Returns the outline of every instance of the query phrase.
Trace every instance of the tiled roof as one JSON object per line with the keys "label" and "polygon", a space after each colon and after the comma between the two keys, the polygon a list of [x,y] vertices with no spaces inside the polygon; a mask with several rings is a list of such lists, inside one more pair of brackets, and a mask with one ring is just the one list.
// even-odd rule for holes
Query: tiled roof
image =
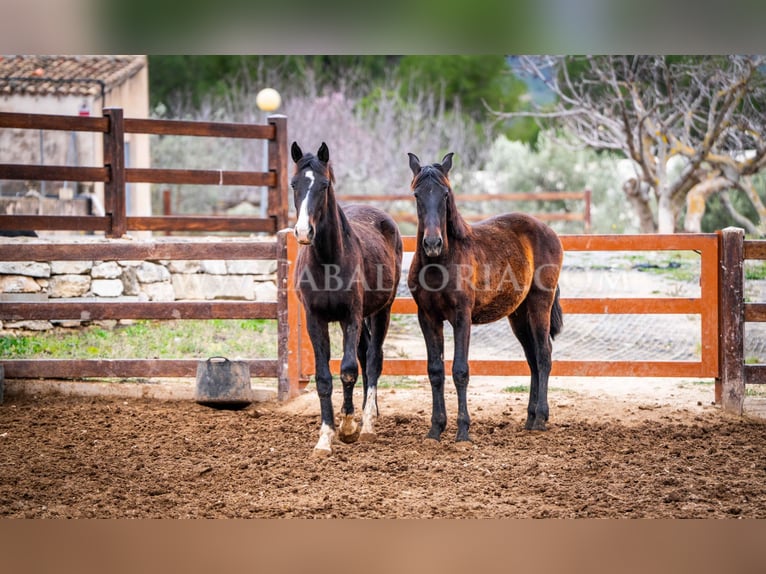
{"label": "tiled roof", "polygon": [[105,93],[120,85],[133,76],[146,65],[146,56],[65,56],[49,55],[21,56],[14,55],[4,56],[0,55],[0,96],[27,94],[32,95],[54,95],[58,96],[73,95],[99,95],[103,84]]}

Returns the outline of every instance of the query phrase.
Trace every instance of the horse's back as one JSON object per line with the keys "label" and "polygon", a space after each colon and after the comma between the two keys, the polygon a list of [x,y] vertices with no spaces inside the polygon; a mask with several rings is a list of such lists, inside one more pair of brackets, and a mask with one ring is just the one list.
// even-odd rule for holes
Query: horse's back
{"label": "horse's back", "polygon": [[363,241],[365,236],[372,231],[376,231],[385,241],[396,249],[401,253],[401,237],[397,224],[389,214],[382,210],[373,206],[360,204],[349,204],[342,207],[344,213],[354,229]]}
{"label": "horse's back", "polygon": [[364,315],[367,316],[391,305],[395,297],[400,276],[403,251],[402,239],[397,225],[390,215],[382,210],[368,205],[352,204],[343,207],[343,211],[359,241],[365,273]]}
{"label": "horse's back", "polygon": [[501,244],[505,238],[509,247],[519,243],[527,245],[532,248],[536,265],[556,263],[560,265],[563,254],[563,248],[556,232],[546,224],[533,216],[519,212],[511,212],[493,216],[472,225],[475,240],[488,245],[493,244]]}

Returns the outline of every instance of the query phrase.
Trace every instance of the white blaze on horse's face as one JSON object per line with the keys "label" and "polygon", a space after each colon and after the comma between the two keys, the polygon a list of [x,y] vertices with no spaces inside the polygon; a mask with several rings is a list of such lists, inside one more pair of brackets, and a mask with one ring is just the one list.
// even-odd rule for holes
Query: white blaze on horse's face
{"label": "white blaze on horse's face", "polygon": [[310,244],[313,238],[313,227],[311,224],[308,212],[308,206],[313,185],[315,180],[313,171],[307,169],[303,174],[309,181],[306,195],[301,203],[299,210],[297,222],[294,231],[299,243],[304,244]]}

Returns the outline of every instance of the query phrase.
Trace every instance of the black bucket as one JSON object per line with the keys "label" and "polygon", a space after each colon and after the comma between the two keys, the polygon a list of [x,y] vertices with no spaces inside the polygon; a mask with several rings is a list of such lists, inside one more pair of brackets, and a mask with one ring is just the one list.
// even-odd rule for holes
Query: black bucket
{"label": "black bucket", "polygon": [[198,363],[196,382],[196,403],[214,408],[235,410],[244,408],[252,403],[252,393],[250,385],[250,374],[248,362],[242,361],[231,361],[224,357],[212,357]]}

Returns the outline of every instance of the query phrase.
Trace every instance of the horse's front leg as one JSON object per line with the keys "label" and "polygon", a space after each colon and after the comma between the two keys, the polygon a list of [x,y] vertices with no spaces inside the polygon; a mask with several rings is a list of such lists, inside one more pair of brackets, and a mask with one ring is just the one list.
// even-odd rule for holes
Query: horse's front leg
{"label": "horse's front leg", "polygon": [[341,411],[341,421],[339,431],[339,438],[342,442],[349,443],[355,442],[359,437],[359,428],[354,418],[353,392],[358,376],[357,350],[361,334],[362,322],[361,312],[358,316],[341,322],[343,333],[343,356],[341,362],[340,376],[343,388],[343,403]]}
{"label": "horse's front leg", "polygon": [[431,385],[433,403],[432,408],[431,427],[425,438],[438,441],[446,426],[446,409],[444,399],[444,367],[443,352],[444,348],[443,321],[428,317],[423,311],[418,309],[418,320],[423,334],[427,352],[427,366],[429,381]]}
{"label": "horse's front leg", "polygon": [[311,314],[307,312],[307,330],[313,347],[315,359],[315,374],[317,393],[319,398],[321,415],[321,424],[319,438],[313,452],[317,456],[329,456],[332,451],[332,442],[335,435],[335,426],[332,399],[332,375],[329,367],[330,349],[328,323],[311,316]]}
{"label": "horse's front leg", "polygon": [[360,440],[368,442],[376,441],[375,426],[378,414],[377,395],[377,386],[383,364],[383,345],[388,329],[390,321],[390,307],[371,316],[369,321],[370,329],[370,340],[365,361],[366,374],[365,401],[363,407],[362,427],[360,435]]}
{"label": "horse's front leg", "polygon": [[470,309],[457,311],[453,325],[454,337],[454,353],[452,375],[457,394],[458,405],[457,428],[456,442],[471,442],[469,435],[470,419],[467,406],[467,389],[469,381],[469,370],[468,357],[471,327]]}

